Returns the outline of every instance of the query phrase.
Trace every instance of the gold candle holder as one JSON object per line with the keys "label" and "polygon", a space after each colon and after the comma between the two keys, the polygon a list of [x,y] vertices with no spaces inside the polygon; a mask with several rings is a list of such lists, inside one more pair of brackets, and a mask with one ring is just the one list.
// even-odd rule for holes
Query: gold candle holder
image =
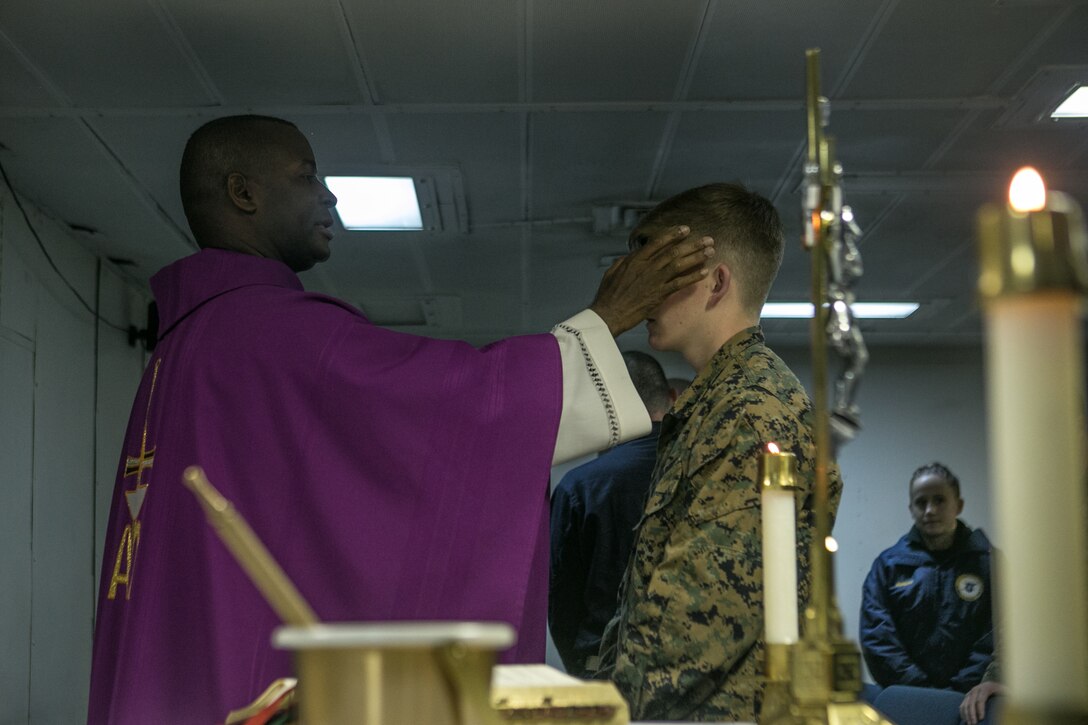
{"label": "gold candle holder", "polygon": [[1009,296],[1038,294],[1050,290],[1081,296],[1088,290],[1088,240],[1083,213],[1076,201],[1063,192],[1046,190],[1042,179],[1034,169],[1027,167],[1018,171],[1018,177],[1026,180],[1017,185],[1018,199],[1007,204],[986,204],[979,210],[978,229],[980,264],[979,291],[985,305]]}
{"label": "gold candle holder", "polygon": [[[762,550],[764,589],[764,619],[766,646],[795,644],[799,639],[797,570],[795,484],[797,465],[796,457],[792,453],[779,451],[777,444],[770,443],[760,458],[760,471],[762,518]],[[770,655],[768,656],[767,671],[768,678],[785,677],[784,669],[774,674]]]}
{"label": "gold candle holder", "polygon": [[797,460],[793,453],[780,451],[776,443],[769,443],[765,452],[761,455],[759,479],[762,489],[781,490],[785,489],[796,490]]}

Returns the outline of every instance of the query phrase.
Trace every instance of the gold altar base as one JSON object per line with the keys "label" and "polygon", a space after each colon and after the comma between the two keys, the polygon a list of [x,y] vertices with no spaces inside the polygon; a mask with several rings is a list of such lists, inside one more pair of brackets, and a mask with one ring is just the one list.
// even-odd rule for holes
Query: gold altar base
{"label": "gold altar base", "polygon": [[760,720],[761,725],[894,725],[868,704],[854,701],[848,702],[828,702],[820,704],[801,705],[790,696],[788,683],[768,683]]}
{"label": "gold altar base", "polygon": [[803,641],[795,645],[768,645],[766,652],[767,683],[760,720],[761,725],[894,725],[870,705],[856,701],[860,688],[860,656],[853,643],[845,640]]}

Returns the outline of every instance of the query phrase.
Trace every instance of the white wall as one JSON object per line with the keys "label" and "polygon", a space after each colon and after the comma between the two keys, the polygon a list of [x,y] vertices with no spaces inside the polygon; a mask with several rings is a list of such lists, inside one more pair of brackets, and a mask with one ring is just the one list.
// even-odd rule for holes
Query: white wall
{"label": "white wall", "polygon": [[[875,348],[858,394],[864,428],[855,440],[843,447],[839,460],[845,486],[834,532],[841,548],[836,560],[836,589],[846,636],[856,642],[862,583],[874,558],[909,529],[911,522],[907,509],[909,476],[917,467],[936,460],[944,463],[959,477],[965,504],[963,519],[973,527],[982,526],[994,542],[989,484],[982,351],[977,348]],[[777,351],[811,391],[811,356],[806,349],[781,349]],[[660,360],[668,376],[692,377],[691,369],[677,356],[649,351]],[[557,654],[549,641],[548,663],[561,668]],[[553,483],[571,466],[553,468]],[[838,373],[831,368],[831,380]]]}
{"label": "white wall", "polygon": [[[128,409],[144,363],[142,351],[128,347],[127,335],[98,322],[49,265],[7,189],[0,189],[0,654],[0,724],[77,722],[85,720],[98,565],[108,503]],[[25,202],[24,206],[55,264],[84,300],[103,317],[122,328],[142,320],[146,302],[137,288],[67,233],[65,228]]]}

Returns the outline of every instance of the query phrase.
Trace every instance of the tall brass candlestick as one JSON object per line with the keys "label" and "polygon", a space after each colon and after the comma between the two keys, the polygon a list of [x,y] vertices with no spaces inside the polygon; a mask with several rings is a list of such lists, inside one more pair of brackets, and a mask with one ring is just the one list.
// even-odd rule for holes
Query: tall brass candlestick
{"label": "tall brass candlestick", "polygon": [[[806,162],[803,206],[806,216],[804,245],[812,254],[812,292],[814,308],[812,327],[813,369],[815,529],[811,549],[812,592],[804,613],[804,632],[800,641],[792,645],[772,643],[768,634],[766,671],[767,683],[760,720],[765,725],[815,725],[823,723],[850,725],[887,722],[873,708],[856,700],[860,689],[860,655],[855,644],[843,638],[841,619],[834,596],[831,555],[827,547],[830,538],[829,471],[831,463],[832,439],[828,400],[827,343],[828,256],[833,236],[840,249],[845,238],[844,220],[841,187],[842,168],[835,158],[833,141],[825,136],[827,101],[819,96],[819,50],[806,52],[808,147]],[[853,356],[849,369],[854,387],[866,354],[856,328],[849,344],[842,347]],[[850,406],[850,395],[841,396],[851,431],[843,440],[852,438],[857,429],[856,409]],[[834,281],[842,289],[847,280],[839,278]],[[788,667],[788,676],[780,674]]]}
{"label": "tall brass candlestick", "polygon": [[1010,187],[1010,204],[985,205],[979,212],[980,290],[985,316],[992,475],[995,481],[998,534],[1003,556],[999,582],[999,654],[1002,677],[1009,690],[1005,723],[1088,723],[1088,562],[1086,482],[1084,365],[1080,315],[1088,280],[1088,237],[1080,209],[1068,195],[1047,191],[1035,170],[1021,170]]}

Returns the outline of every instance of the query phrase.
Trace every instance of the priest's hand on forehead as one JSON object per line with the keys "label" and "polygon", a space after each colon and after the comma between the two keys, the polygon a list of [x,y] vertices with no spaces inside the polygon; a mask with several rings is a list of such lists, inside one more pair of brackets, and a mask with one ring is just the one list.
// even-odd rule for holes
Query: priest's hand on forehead
{"label": "priest's hand on forehead", "polygon": [[674,292],[703,278],[709,271],[709,261],[714,254],[713,241],[710,237],[692,238],[688,226],[678,226],[655,232],[633,235],[630,243],[631,253],[615,261],[605,273],[591,307],[607,324],[614,337],[639,323]]}

